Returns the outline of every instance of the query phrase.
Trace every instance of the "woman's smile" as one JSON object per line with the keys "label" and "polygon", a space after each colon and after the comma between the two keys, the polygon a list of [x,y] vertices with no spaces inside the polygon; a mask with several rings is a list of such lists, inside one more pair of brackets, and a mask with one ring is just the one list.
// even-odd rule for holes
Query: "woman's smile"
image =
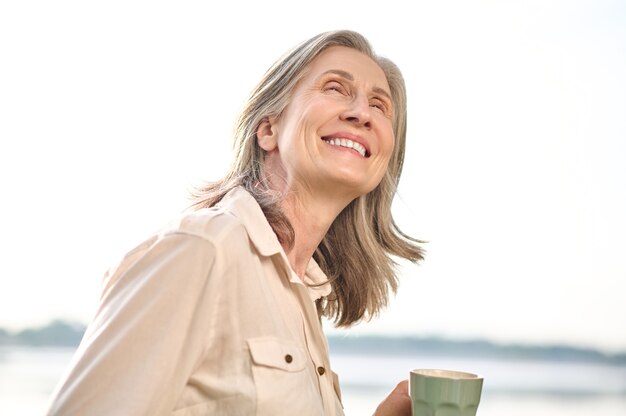
{"label": "woman's smile", "polygon": [[371,153],[368,150],[367,142],[360,136],[344,132],[341,132],[322,137],[323,141],[332,146],[338,147],[338,150],[347,149],[357,153],[362,157],[365,158],[369,157]]}

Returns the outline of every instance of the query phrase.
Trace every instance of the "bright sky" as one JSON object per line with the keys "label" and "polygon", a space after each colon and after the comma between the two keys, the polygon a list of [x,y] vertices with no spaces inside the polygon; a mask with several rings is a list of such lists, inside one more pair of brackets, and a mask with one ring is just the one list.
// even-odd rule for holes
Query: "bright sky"
{"label": "bright sky", "polygon": [[363,32],[379,53],[396,61],[405,75],[409,97],[409,132],[404,174],[396,206],[397,222],[408,233],[428,241],[426,261],[419,266],[402,266],[401,288],[387,312],[374,322],[357,326],[350,333],[441,335],[454,338],[486,337],[495,341],[532,343],[557,342],[626,351],[626,3],[618,0],[558,1],[314,1],[305,10],[291,2],[174,2],[3,1],[0,8],[0,186],[4,194],[0,207],[0,326],[15,329],[63,318],[87,322],[96,308],[103,272],[127,251],[184,209],[187,189],[204,179],[219,179],[230,161],[230,134],[234,118],[246,96],[268,66],[289,47],[324,30],[346,28]]}

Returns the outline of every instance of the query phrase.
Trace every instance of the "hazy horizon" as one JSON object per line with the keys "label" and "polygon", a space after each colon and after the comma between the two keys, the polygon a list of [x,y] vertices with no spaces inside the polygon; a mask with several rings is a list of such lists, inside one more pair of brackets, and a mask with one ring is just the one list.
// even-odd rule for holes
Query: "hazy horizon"
{"label": "hazy horizon", "polygon": [[[367,332],[361,332],[351,333],[345,330],[339,331],[335,330],[326,331],[329,339],[340,340],[372,339],[386,339],[393,340],[410,339],[418,341],[430,341],[434,340],[446,343],[459,343],[486,342],[499,348],[512,347],[530,348],[555,347],[561,347],[577,349],[584,351],[595,351],[604,354],[609,357],[626,356],[626,348],[622,350],[606,350],[591,346],[579,344],[557,343],[549,343],[545,342],[531,343],[520,341],[505,342],[479,336],[462,338],[437,334],[414,334]],[[57,318],[43,324],[31,326],[25,326],[14,328],[9,328],[0,326],[0,331],[5,330],[11,335],[15,336],[24,331],[41,330],[49,327],[56,323],[73,326],[79,326],[81,330],[85,330],[89,323],[80,321]]]}

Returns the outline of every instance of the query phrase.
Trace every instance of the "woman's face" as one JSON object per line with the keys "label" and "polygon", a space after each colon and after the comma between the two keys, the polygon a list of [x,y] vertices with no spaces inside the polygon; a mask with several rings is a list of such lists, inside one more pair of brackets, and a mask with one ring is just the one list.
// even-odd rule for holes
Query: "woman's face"
{"label": "woman's face", "polygon": [[309,65],[304,76],[293,91],[290,103],[278,118],[267,122],[265,133],[271,128],[271,140],[263,140],[268,137],[259,133],[259,144],[267,151],[266,166],[270,175],[284,178],[288,187],[315,191],[339,193],[352,199],[372,191],[380,182],[386,171],[394,146],[394,137],[392,121],[394,110],[386,77],[382,69],[369,57],[354,49],[338,46],[327,49],[318,55]]}

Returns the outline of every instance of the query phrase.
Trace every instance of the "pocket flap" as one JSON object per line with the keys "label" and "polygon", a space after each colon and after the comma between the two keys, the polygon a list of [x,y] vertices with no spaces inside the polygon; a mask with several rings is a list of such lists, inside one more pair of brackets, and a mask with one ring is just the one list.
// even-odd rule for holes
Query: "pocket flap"
{"label": "pocket flap", "polygon": [[271,337],[261,337],[247,340],[252,359],[255,364],[279,369],[290,372],[295,372],[303,370],[306,365],[306,354],[295,342]]}

